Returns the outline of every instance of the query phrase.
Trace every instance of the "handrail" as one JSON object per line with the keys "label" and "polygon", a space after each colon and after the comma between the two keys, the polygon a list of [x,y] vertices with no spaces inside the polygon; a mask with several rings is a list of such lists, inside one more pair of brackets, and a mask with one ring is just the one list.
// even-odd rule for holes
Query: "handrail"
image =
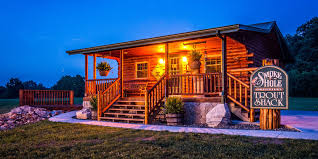
{"label": "handrail", "polygon": [[251,87],[245,83],[234,76],[229,73],[227,73],[227,75],[241,84],[248,88]]}
{"label": "handrail", "polygon": [[28,105],[32,106],[41,105],[73,105],[74,103],[74,91],[70,90],[28,90],[20,89],[19,92],[19,102],[20,106],[23,105]]}
{"label": "handrail", "polygon": [[154,118],[157,114],[157,110],[158,112],[160,110],[160,106],[165,96],[166,79],[167,75],[163,75],[157,82],[153,87],[145,92],[145,124],[148,124],[150,118]]}
{"label": "handrail", "polygon": [[114,103],[120,98],[121,94],[121,88],[120,90],[121,84],[121,79],[119,78],[111,84],[108,88],[101,92],[98,92],[97,94],[97,98],[98,116],[98,120],[100,120],[100,116],[101,118],[103,112],[104,112]]}
{"label": "handrail", "polygon": [[85,91],[86,95],[90,96],[91,95],[96,95],[98,92],[103,91],[108,88],[110,84],[111,84],[116,80],[118,79],[116,78],[112,78],[108,79],[90,79],[85,81]]}
{"label": "handrail", "polygon": [[[227,73],[228,77],[228,96],[227,94],[228,99],[229,99],[235,103],[248,112],[250,112],[249,105],[249,96],[248,91],[250,87],[250,86],[245,83],[232,75],[229,73]],[[233,84],[232,82],[233,80]],[[244,88],[244,92],[243,90]]]}

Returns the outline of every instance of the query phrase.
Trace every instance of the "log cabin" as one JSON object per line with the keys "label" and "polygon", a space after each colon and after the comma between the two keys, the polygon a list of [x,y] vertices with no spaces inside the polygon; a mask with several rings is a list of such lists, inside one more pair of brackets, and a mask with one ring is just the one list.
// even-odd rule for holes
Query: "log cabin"
{"label": "log cabin", "polygon": [[[290,61],[291,59],[287,46],[276,22],[267,22],[258,24],[246,25],[238,24],[201,30],[131,41],[67,51],[69,55],[81,54],[85,56],[85,96],[96,96],[98,100],[98,120],[105,120],[119,122],[143,123],[147,124],[153,122],[159,115],[165,99],[170,96],[181,96],[184,101],[199,102],[210,102],[227,103],[233,115],[245,121],[255,121],[257,110],[250,109],[249,102],[249,77],[254,70],[261,66],[264,59],[278,59],[281,66]],[[96,58],[104,58],[116,60],[118,63],[118,78],[108,79],[96,79]],[[198,74],[193,74],[189,65],[189,53],[193,50],[199,51],[202,54],[200,70]],[[93,56],[93,79],[88,79],[88,56]]]}

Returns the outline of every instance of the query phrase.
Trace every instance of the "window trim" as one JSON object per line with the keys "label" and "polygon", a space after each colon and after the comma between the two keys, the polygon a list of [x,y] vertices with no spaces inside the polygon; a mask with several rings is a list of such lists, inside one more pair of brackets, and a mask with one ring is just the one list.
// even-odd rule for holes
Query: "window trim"
{"label": "window trim", "polygon": [[[217,58],[215,59],[220,58],[220,64],[221,68],[219,72],[222,72],[222,56],[220,55],[212,55],[214,56],[210,56],[206,57],[204,63],[205,61],[205,73],[207,73],[207,69],[208,65],[207,66],[208,59],[210,59]],[[216,63],[215,65],[217,65]]]}
{"label": "window trim", "polygon": [[[138,79],[148,79],[149,77],[149,62],[147,61],[144,61],[140,62],[135,62],[135,78]],[[138,78],[137,75],[138,68],[138,64],[144,64],[142,63],[147,63],[147,77]]]}

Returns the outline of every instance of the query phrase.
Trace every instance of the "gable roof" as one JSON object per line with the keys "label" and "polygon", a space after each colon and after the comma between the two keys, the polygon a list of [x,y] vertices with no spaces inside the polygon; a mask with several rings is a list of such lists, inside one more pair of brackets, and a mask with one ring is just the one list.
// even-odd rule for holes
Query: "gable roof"
{"label": "gable roof", "polygon": [[[144,39],[125,42],[118,43],[99,46],[80,49],[66,51],[69,55],[78,54],[87,54],[96,52],[116,50],[119,49],[124,49],[148,45],[155,44],[170,42],[183,40],[199,38],[208,37],[216,35],[217,33],[224,34],[230,33],[237,32],[241,30],[250,31],[268,34],[269,33],[273,30],[276,32],[280,42],[284,43],[284,39],[278,28],[275,21],[270,22],[260,23],[248,25],[237,24],[220,27],[213,28],[195,31],[187,32],[156,37]],[[280,44],[282,46],[287,44]]]}

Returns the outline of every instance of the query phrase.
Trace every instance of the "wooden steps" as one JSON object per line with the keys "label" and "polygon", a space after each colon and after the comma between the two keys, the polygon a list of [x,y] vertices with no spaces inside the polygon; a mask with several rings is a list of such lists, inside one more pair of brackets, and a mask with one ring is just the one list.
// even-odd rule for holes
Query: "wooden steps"
{"label": "wooden steps", "polygon": [[144,123],[145,111],[145,104],[144,97],[124,97],[126,98],[121,98],[114,103],[107,111],[103,113],[103,117],[99,118],[107,121],[117,122],[136,123]]}
{"label": "wooden steps", "polygon": [[[250,121],[249,116],[250,114],[239,106],[232,102],[229,103],[229,108],[232,114],[244,121]],[[259,111],[258,109],[254,111],[255,113],[255,117],[254,115],[255,121],[259,120]]]}

